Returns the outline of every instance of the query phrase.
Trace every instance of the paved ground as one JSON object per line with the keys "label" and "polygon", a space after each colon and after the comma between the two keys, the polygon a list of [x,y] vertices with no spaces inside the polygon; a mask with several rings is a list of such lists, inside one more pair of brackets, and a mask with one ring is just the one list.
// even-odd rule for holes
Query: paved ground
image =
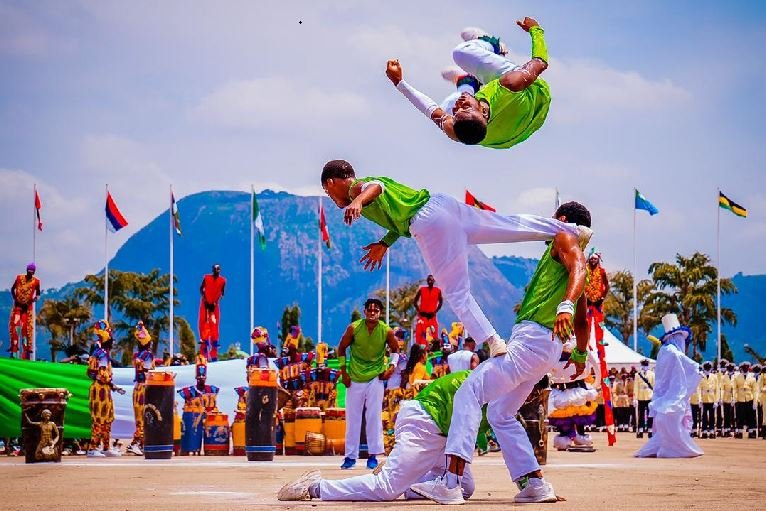
{"label": "paved ground", "polygon": [[[315,466],[329,478],[339,478],[350,474],[338,469],[340,457],[280,457],[274,463],[249,463],[243,458],[178,458],[166,461],[146,461],[134,456],[117,459],[90,459],[80,456],[65,458],[61,464],[24,464],[23,459],[0,457],[0,480],[4,482],[5,494],[0,509],[17,510],[169,510],[271,510],[286,509],[309,510],[313,508],[366,510],[383,508],[392,504],[382,503],[278,502],[274,496],[281,485]],[[699,441],[706,453],[703,457],[689,460],[634,459],[630,456],[642,442],[627,434],[620,435],[617,447],[605,447],[605,436],[596,434],[598,451],[594,453],[568,453],[550,452],[546,475],[566,502],[520,506],[529,509],[554,509],[558,511],[633,510],[687,511],[700,510],[752,511],[766,508],[766,441],[725,439]],[[513,508],[514,489],[498,453],[475,459],[477,492],[464,508],[491,511]],[[398,501],[397,506],[412,510],[437,509],[438,504]],[[352,474],[361,474],[363,469],[357,468]]]}

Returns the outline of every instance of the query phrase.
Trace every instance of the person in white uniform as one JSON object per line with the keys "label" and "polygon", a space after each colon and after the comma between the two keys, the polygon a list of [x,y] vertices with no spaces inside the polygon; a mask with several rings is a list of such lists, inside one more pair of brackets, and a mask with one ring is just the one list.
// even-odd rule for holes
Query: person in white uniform
{"label": "person in white uniform", "polygon": [[686,327],[680,325],[678,318],[675,314],[668,314],[661,319],[666,333],[663,335],[655,369],[655,384],[653,397],[649,405],[649,414],[654,420],[653,427],[654,433],[651,439],[635,453],[636,457],[678,458],[701,456],[703,452],[690,436],[691,428],[691,416],[690,397],[695,392],[702,377],[697,363],[685,355],[686,345],[691,337],[691,331]]}
{"label": "person in white uniform", "polygon": [[475,340],[471,337],[467,337],[464,342],[463,349],[449,355],[447,362],[451,373],[453,373],[464,370],[473,370],[479,365],[480,361],[478,356],[475,352],[476,345]]}

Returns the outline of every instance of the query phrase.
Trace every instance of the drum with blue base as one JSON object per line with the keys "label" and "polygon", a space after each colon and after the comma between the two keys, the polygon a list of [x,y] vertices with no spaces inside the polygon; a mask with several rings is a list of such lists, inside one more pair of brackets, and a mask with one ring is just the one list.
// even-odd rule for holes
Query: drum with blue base
{"label": "drum with blue base", "polygon": [[145,403],[143,412],[144,432],[144,446],[143,450],[145,459],[170,459],[173,455],[174,400],[175,396],[175,373],[159,370],[150,370],[147,375],[145,393]]}
{"label": "drum with blue base", "polygon": [[228,456],[230,445],[230,428],[227,414],[215,412],[210,412],[205,416],[204,435],[204,452],[206,456]]}

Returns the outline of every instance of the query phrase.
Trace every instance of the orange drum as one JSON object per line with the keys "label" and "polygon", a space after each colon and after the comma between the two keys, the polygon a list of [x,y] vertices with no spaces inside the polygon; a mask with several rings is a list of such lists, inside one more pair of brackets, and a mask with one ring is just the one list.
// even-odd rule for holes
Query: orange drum
{"label": "orange drum", "polygon": [[326,444],[326,439],[324,435],[320,433],[309,432],[306,433],[305,442],[305,455],[320,456],[325,454]]}
{"label": "orange drum", "polygon": [[228,415],[223,413],[211,412],[206,414],[204,425],[204,452],[206,456],[229,456],[229,443],[230,429],[228,421]]}
{"label": "orange drum", "polygon": [[284,438],[283,442],[285,455],[296,455],[296,444],[295,429],[296,413],[295,409],[289,408],[283,408],[282,412],[282,416],[284,431]]}
{"label": "orange drum", "polygon": [[346,424],[345,409],[341,408],[328,408],[325,413],[324,432],[326,438],[325,449],[325,453],[329,455],[342,455],[345,451],[345,436]]}
{"label": "orange drum", "polygon": [[307,432],[316,433],[321,433],[322,429],[321,409],[318,407],[300,407],[296,409],[295,432],[296,453],[300,455],[305,454],[305,440]]}
{"label": "orange drum", "polygon": [[232,454],[235,456],[245,456],[246,431],[245,420],[235,420],[231,426],[231,433],[233,445],[233,450]]}
{"label": "orange drum", "polygon": [[177,410],[174,405],[173,440],[173,451],[175,455],[179,455],[181,444],[182,420]]}

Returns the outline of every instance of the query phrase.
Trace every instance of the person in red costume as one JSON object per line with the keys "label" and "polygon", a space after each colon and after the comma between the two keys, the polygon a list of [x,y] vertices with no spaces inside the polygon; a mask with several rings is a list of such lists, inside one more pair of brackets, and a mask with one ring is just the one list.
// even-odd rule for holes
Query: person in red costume
{"label": "person in red costume", "polygon": [[31,360],[33,348],[32,344],[33,328],[33,304],[39,297],[41,292],[39,279],[34,276],[36,269],[34,262],[26,266],[26,274],[17,275],[11,289],[13,301],[9,324],[10,342],[9,352],[12,359],[19,350],[19,328],[21,332],[21,338],[23,342],[21,359]]}
{"label": "person in red costume", "polygon": [[220,312],[219,301],[224,296],[226,279],[220,275],[221,269],[219,264],[212,265],[212,274],[205,275],[200,287],[201,299],[199,315],[200,354],[208,360],[213,362],[217,361],[219,341]]}
{"label": "person in red costume", "polygon": [[590,250],[587,267],[587,278],[584,293],[587,300],[587,305],[588,315],[594,319],[594,323],[596,330],[596,339],[602,339],[603,335],[600,331],[604,318],[602,309],[604,301],[609,291],[609,284],[607,274],[605,270],[601,265],[603,255],[594,248]]}
{"label": "person in red costume", "polygon": [[436,316],[443,304],[443,297],[440,288],[436,287],[433,275],[428,275],[426,281],[427,285],[420,288],[417,292],[414,298],[415,307],[418,312],[418,318],[416,324],[415,341],[429,349],[427,338],[427,332],[431,331],[432,338],[438,338],[439,326]]}

